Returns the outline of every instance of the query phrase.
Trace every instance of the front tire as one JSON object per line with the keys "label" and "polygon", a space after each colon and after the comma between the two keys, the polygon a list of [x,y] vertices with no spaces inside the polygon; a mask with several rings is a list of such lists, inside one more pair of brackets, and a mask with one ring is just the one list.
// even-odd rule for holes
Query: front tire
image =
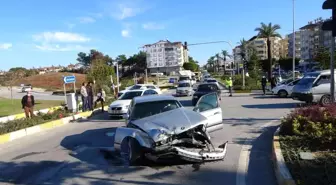
{"label": "front tire", "polygon": [[331,96],[329,95],[326,95],[322,96],[322,97],[320,101],[320,103],[323,107],[324,106],[328,105],[332,103],[331,98]]}
{"label": "front tire", "polygon": [[130,164],[131,165],[136,164],[138,162],[142,155],[141,152],[141,148],[137,140],[133,138],[129,138],[128,141],[128,160]]}
{"label": "front tire", "polygon": [[278,92],[278,96],[281,98],[286,98],[288,96],[288,92],[285,90],[281,90]]}

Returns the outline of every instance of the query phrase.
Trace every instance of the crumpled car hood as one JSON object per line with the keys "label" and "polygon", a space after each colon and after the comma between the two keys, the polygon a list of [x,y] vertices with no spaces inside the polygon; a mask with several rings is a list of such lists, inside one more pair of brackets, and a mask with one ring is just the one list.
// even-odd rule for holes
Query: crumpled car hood
{"label": "crumpled car hood", "polygon": [[[197,126],[201,124],[206,124],[207,122],[207,118],[200,114],[196,112],[182,107],[183,108],[180,108],[165,112],[138,120],[132,121],[132,124],[134,124],[147,133],[151,136],[153,132],[153,130],[162,130],[170,135],[179,134]],[[153,141],[157,141],[160,139],[156,138],[152,138],[155,140]]]}

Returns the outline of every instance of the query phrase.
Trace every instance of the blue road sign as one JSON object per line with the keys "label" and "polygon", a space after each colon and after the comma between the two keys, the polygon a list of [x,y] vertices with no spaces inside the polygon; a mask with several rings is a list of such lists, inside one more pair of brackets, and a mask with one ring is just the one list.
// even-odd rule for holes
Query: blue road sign
{"label": "blue road sign", "polygon": [[65,76],[64,75],[63,80],[65,84],[72,83],[76,82],[76,77],[74,76]]}

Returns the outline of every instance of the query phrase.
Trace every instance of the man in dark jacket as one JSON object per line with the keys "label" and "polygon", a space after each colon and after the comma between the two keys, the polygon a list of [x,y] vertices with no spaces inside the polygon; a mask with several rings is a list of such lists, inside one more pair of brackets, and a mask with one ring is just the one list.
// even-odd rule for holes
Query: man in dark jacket
{"label": "man in dark jacket", "polygon": [[267,80],[265,76],[263,76],[261,80],[261,83],[264,96],[266,93],[266,88]]}
{"label": "man in dark jacket", "polygon": [[34,116],[34,106],[35,104],[34,97],[29,90],[27,93],[27,95],[23,96],[21,103],[22,105],[22,110],[23,108],[26,116],[26,118],[30,118]]}
{"label": "man in dark jacket", "polygon": [[275,86],[276,88],[277,81],[276,77],[273,75],[272,74],[271,83],[271,88],[272,90]]}
{"label": "man in dark jacket", "polygon": [[89,110],[91,110],[92,112],[93,108],[93,102],[94,104],[93,99],[93,83],[92,82],[88,83],[86,90],[87,88],[88,100],[88,106]]}

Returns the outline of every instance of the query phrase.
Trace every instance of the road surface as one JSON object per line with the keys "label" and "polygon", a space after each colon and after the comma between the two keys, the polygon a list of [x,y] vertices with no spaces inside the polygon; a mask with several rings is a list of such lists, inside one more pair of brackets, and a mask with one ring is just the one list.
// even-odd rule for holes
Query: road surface
{"label": "road surface", "polygon": [[[224,161],[213,162],[200,165],[184,164],[158,165],[151,163],[145,163],[141,166],[130,167],[122,160],[113,154],[106,152],[113,144],[113,137],[109,137],[116,127],[123,126],[123,122],[119,120],[110,120],[107,114],[96,116],[89,120],[71,124],[46,132],[36,134],[32,137],[19,140],[0,146],[0,183],[25,184],[25,185],[36,184],[108,184],[129,185],[133,184],[150,185],[165,185],[186,184],[199,185],[203,184],[212,185],[222,184],[233,185],[276,185],[271,159],[271,143],[272,135],[280,118],[290,111],[297,104],[290,99],[270,98],[266,96],[235,95],[232,97],[222,94],[221,106],[223,111],[223,119],[224,129],[212,134],[212,138],[216,146],[228,140],[229,142],[227,155]],[[179,98],[185,106],[191,106],[191,97]]]}
{"label": "road surface", "polygon": [[[49,92],[37,91],[33,89],[32,93],[34,96],[36,100],[64,100],[64,96],[54,95],[52,95],[52,92]],[[13,99],[20,99],[27,93],[23,93],[19,87],[13,87],[12,93]],[[7,98],[11,98],[11,92],[9,88],[8,87],[0,86],[0,97]]]}

